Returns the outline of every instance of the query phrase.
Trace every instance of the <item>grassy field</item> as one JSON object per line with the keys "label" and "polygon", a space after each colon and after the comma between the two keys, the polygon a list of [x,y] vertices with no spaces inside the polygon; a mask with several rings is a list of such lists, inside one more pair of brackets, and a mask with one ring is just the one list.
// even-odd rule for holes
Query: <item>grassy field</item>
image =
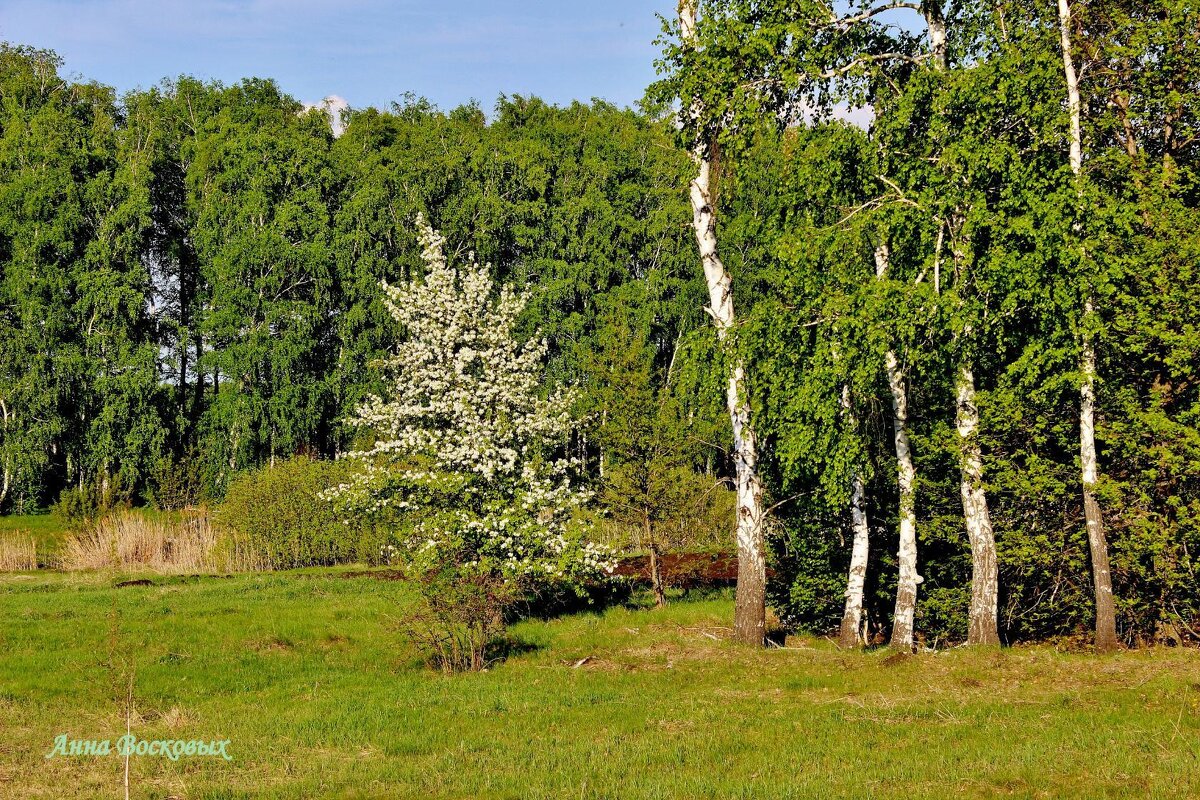
{"label": "grassy field", "polygon": [[664,610],[619,608],[515,626],[524,651],[484,673],[448,677],[422,670],[395,630],[395,615],[406,601],[405,584],[326,571],[201,578],[153,578],[155,585],[114,588],[123,575],[40,573],[0,577],[0,796],[18,798],[122,797],[123,764],[119,756],[46,758],[58,733],[81,739],[116,739],[125,732],[129,675],[133,674],[133,733],[143,739],[228,739],[232,761],[144,756],[131,758],[131,798],[670,798],[1200,797],[1200,668],[1195,651],[1153,650],[1102,658],[1038,648],[899,656],[841,653],[824,640],[796,639],[786,648],[752,653],[722,639],[732,610],[728,598],[676,603]]}

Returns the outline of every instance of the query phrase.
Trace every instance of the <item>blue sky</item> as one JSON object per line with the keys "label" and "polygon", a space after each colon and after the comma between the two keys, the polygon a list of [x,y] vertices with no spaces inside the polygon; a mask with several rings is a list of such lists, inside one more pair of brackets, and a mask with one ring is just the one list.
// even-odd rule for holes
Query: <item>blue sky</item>
{"label": "blue sky", "polygon": [[556,103],[600,97],[622,105],[635,103],[654,76],[658,14],[673,12],[675,0],[602,0],[590,3],[569,0],[295,0],[0,0],[0,39],[56,50],[65,60],[65,73],[99,81],[124,90],[152,85],[164,77],[188,74],[230,82],[246,76],[271,77],[298,100],[311,101],[338,94],[355,107],[387,104],[410,90],[448,108],[475,98],[489,111],[499,93],[536,94]]}

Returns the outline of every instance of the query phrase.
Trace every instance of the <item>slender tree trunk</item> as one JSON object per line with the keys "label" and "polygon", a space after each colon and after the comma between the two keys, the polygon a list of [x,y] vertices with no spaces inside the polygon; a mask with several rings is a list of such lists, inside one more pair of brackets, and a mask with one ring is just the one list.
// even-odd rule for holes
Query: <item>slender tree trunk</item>
{"label": "slender tree trunk", "polygon": [[[1101,510],[1094,491],[1099,478],[1095,438],[1095,390],[1097,371],[1095,344],[1088,326],[1095,312],[1090,286],[1085,291],[1080,348],[1080,438],[1081,478],[1084,512],[1092,565],[1096,608],[1095,647],[1103,653],[1119,648],[1116,630],[1115,611],[1107,544]],[[1077,75],[1073,61],[1071,38],[1071,12],[1068,0],[1058,0],[1060,35],[1070,117],[1070,143],[1069,162],[1078,187],[1082,174],[1082,137],[1081,104]]]}
{"label": "slender tree trunk", "polygon": [[[865,583],[869,553],[869,526],[866,511],[864,482],[861,473],[855,470],[850,505],[850,517],[853,539],[843,618],[840,626],[839,645],[844,648],[860,647],[866,644],[866,635],[863,612]],[[843,386],[841,403],[853,429],[857,427],[852,408],[849,386]]]}
{"label": "slender tree trunk", "polygon": [[977,436],[979,420],[973,371],[966,363],[961,363],[958,374],[956,424],[959,440],[961,492],[965,523],[972,553],[972,588],[969,617],[968,644],[999,644],[998,625],[998,573],[995,541],[986,494],[983,487],[981,451]]}
{"label": "slender tree trunk", "polygon": [[[924,579],[917,572],[917,557],[915,495],[916,472],[907,429],[908,422],[906,377],[894,351],[888,350],[885,356],[885,368],[892,399],[895,446],[899,495],[899,542],[897,558],[899,571],[897,593],[890,646],[908,651],[914,646],[914,621],[918,586]],[[885,243],[875,249],[876,275],[881,279],[885,276],[889,265],[890,251]]]}
{"label": "slender tree trunk", "polygon": [[666,605],[665,588],[661,561],[659,557],[658,547],[653,537],[652,526],[648,513],[644,512],[643,521],[644,538],[649,552],[649,565],[652,590],[654,594],[656,607],[662,607]]}
{"label": "slender tree trunk", "polygon": [[[190,408],[189,421],[192,433],[198,425],[203,412],[204,403],[205,383],[204,372],[201,366],[201,361],[203,354],[203,337],[198,331],[194,336],[193,344],[194,350],[194,367],[196,374],[196,379]],[[214,369],[213,388],[214,400],[218,390],[216,372]]]}
{"label": "slender tree trunk", "polygon": [[[977,435],[979,420],[974,376],[971,365],[965,361],[958,364],[956,424],[959,435],[959,459],[964,520],[972,553],[972,589],[969,617],[968,644],[998,644],[998,581],[996,551],[987,498],[982,479],[982,457]],[[934,69],[942,73],[948,69],[946,24],[940,0],[923,0],[920,10],[926,21]],[[939,261],[935,257],[935,284],[940,290]],[[962,264],[957,250],[955,254],[956,265]],[[939,232],[939,250],[941,244],[942,228]]]}
{"label": "slender tree trunk", "polygon": [[[738,578],[735,605],[735,638],[758,647],[765,642],[765,604],[766,574],[761,481],[757,469],[757,443],[751,420],[743,360],[730,352],[732,363],[728,379],[726,399],[733,430],[733,453],[736,475],[737,503],[736,537],[738,553]],[[714,320],[720,341],[726,346],[730,346],[735,320],[731,280],[718,253],[716,227],[716,211],[712,197],[712,167],[706,142],[698,141],[692,149],[692,156],[699,173],[691,183],[689,194],[693,212],[692,224],[710,296],[709,311]],[[681,34],[685,42],[695,42],[696,0],[680,0],[678,7]],[[693,104],[691,112],[699,117],[700,110]]]}
{"label": "slender tree trunk", "polygon": [[[4,457],[2,469],[3,473],[3,480],[0,486],[0,507],[2,507],[9,493],[11,484],[11,457],[7,452]],[[0,412],[2,412],[4,436],[7,439],[9,428],[9,413],[7,405],[4,400],[0,397]],[[6,440],[5,445],[7,450],[8,443]]]}
{"label": "slender tree trunk", "polygon": [[865,506],[865,489],[861,473],[855,473],[850,506],[853,541],[844,614],[841,625],[839,643],[842,648],[861,647],[867,643],[865,620],[863,608],[864,592],[869,552],[869,528]]}

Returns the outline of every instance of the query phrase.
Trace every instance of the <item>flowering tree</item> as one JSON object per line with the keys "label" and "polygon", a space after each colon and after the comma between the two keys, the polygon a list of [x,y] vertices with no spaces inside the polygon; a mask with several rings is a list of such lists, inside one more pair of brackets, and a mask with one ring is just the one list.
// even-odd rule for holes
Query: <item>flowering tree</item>
{"label": "flowering tree", "polygon": [[381,520],[396,512],[419,520],[408,551],[416,568],[426,573],[450,573],[462,580],[496,580],[523,590],[560,582],[579,584],[613,569],[608,550],[584,540],[582,528],[570,524],[573,513],[588,497],[571,485],[572,460],[554,454],[572,428],[572,392],[559,391],[545,398],[539,390],[547,344],[538,336],[521,345],[514,337],[514,327],[527,299],[506,286],[496,292],[487,267],[471,259],[461,270],[448,265],[443,238],[420,216],[417,221],[427,272],[423,280],[384,288],[386,305],[405,335],[385,364],[389,380],[389,396],[369,398],[350,422],[374,435],[374,445],[345,455],[361,464],[353,479],[329,492],[347,512]]}

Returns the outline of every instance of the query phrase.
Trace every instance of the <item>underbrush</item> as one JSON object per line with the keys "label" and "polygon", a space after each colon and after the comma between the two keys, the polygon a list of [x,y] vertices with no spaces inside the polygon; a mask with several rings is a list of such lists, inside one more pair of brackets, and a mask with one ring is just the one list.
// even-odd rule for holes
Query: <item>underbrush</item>
{"label": "underbrush", "polygon": [[243,473],[231,482],[224,502],[216,510],[216,521],[235,549],[268,569],[284,569],[354,563],[377,563],[384,558],[391,540],[377,535],[371,526],[348,524],[338,516],[334,504],[320,494],[346,479],[350,468],[346,463],[296,457],[272,466]]}

